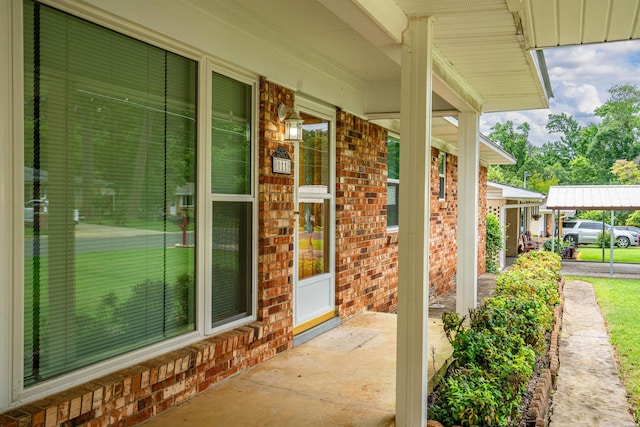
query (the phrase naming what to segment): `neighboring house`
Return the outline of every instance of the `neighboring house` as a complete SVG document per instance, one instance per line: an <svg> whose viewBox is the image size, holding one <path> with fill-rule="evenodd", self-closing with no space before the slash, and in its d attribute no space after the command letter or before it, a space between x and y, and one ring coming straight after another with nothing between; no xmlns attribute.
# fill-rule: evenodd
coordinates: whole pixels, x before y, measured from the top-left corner
<svg viewBox="0 0 640 427"><path fill-rule="evenodd" d="M192 215L195 204L195 187L194 183L189 183L177 187L174 194L175 198L173 202L169 207L169 213L173 216L180 216L183 214Z"/></svg>
<svg viewBox="0 0 640 427"><path fill-rule="evenodd" d="M487 187L487 194L488 212L492 213L499 219L503 232L505 250L501 255L501 268L505 265L504 256L516 256L519 252L518 246L522 244L522 233L530 232L534 238L540 235L539 227L541 218L540 209L546 198L544 194L516 187L489 181Z"/></svg>
<svg viewBox="0 0 640 427"><path fill-rule="evenodd" d="M81 424L118 425L138 423L363 311L398 311L397 426L424 421L427 346L425 330L429 287L442 294L456 288L460 313L476 305L476 279L484 270L484 218L487 208L486 166L514 161L478 132L481 112L546 107L550 92L542 55L525 49L521 18L529 9L506 0L479 4L470 9L424 2L388 1L382 11L357 1L302 0L293 2L160 0L3 1L0 8L0 116L1 177L0 254L0 412L34 425ZM193 210L194 244L177 247L158 210L176 199ZM129 233L123 236L106 225L90 228L102 218L88 210L76 228L71 213L79 193L90 206L89 197L112 197L111 213ZM23 202L46 196L49 206L46 238L35 220L29 229L23 226ZM286 134L296 116L286 110L300 113L303 135ZM86 183L108 182L110 191L104 194L81 187ZM46 180L34 172L46 169Z"/></svg>

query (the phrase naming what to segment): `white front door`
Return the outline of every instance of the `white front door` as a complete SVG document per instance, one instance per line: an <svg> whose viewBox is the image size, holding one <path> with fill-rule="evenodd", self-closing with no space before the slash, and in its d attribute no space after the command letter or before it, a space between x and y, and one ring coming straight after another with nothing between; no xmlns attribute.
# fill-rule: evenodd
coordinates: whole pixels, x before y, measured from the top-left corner
<svg viewBox="0 0 640 427"><path fill-rule="evenodd" d="M324 110L311 102L299 101L300 115L304 119L303 130L303 140L296 145L295 161L296 201L295 272L294 307L294 333L299 333L335 316L334 259L334 230L335 206L333 190L335 186L334 158L333 154L335 137L335 112L329 109Z"/></svg>

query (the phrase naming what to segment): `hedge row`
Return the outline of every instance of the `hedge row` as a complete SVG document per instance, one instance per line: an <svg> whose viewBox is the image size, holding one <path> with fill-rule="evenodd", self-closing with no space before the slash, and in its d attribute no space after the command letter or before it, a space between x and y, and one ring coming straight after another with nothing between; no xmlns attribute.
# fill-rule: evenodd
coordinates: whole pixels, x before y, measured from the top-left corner
<svg viewBox="0 0 640 427"><path fill-rule="evenodd" d="M553 309L559 302L558 289L560 265L560 256L547 252L532 251L519 257L511 268L497 276L495 292L491 298L487 298L481 307L470 311L468 322L455 313L444 313L443 318L445 332L454 350L454 360L445 378L430 399L429 418L437 420L446 426L506 426L516 421L522 398L534 370L536 357L542 356L546 350L546 332L551 331L553 324Z"/></svg>

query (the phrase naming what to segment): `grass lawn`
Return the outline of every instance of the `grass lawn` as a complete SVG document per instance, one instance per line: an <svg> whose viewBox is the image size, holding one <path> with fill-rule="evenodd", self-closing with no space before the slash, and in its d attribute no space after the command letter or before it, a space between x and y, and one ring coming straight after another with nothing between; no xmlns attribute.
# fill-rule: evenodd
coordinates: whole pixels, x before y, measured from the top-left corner
<svg viewBox="0 0 640 427"><path fill-rule="evenodd" d="M640 247L620 248L614 247L614 262L640 262ZM602 248L594 246L580 246L578 249L578 254L577 259L584 261L602 261ZM605 247L605 262L609 262L610 249Z"/></svg>
<svg viewBox="0 0 640 427"><path fill-rule="evenodd" d="M593 284L597 300L601 308L611 336L611 341L615 348L620 368L620 375L632 403L636 421L640 421L640 318L637 313L640 306L640 280L578 277L574 279L582 280Z"/></svg>
<svg viewBox="0 0 640 427"><path fill-rule="evenodd" d="M90 312L98 309L108 294L113 294L120 302L130 297L133 287L147 280L161 281L166 267L166 278L169 283L175 283L178 275L191 272L195 261L193 248L167 248L165 253L163 249L110 251L81 254L75 255L75 285L68 288L74 290L77 309L81 311ZM42 315L47 312L49 294L48 290L49 262L48 257L43 257L41 261L42 305ZM25 299L27 303L27 313L31 308L28 303L32 296L32 287L31 258L25 257Z"/></svg>

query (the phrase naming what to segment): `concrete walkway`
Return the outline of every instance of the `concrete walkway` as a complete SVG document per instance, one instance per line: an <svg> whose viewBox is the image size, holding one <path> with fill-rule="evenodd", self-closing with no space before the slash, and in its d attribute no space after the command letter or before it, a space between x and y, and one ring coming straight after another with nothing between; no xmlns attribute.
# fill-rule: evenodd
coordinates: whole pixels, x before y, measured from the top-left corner
<svg viewBox="0 0 640 427"><path fill-rule="evenodd" d="M566 282L564 288L565 303L560 344L560 365L557 381L557 390L553 397L551 427L598 426L632 427L636 425L630 413L626 398L626 393L619 380L615 360L603 319L591 283L572 280ZM587 265L583 265L584 269L577 273L587 277ZM567 274L563 263L563 275Z"/></svg>

